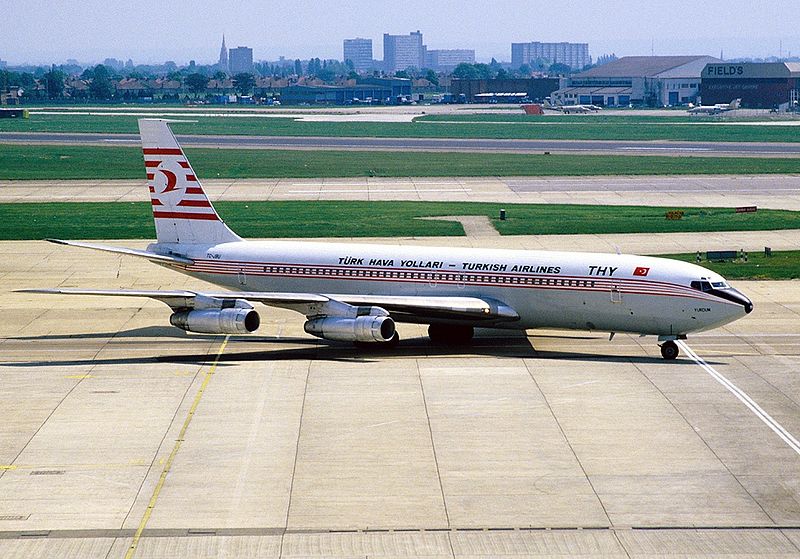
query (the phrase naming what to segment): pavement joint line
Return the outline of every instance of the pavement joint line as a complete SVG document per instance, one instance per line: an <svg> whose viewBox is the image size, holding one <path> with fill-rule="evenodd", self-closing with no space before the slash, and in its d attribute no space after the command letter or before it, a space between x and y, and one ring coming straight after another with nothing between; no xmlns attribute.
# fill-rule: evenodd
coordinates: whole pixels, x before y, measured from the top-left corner
<svg viewBox="0 0 800 559"><path fill-rule="evenodd" d="M772 430L793 450L800 455L800 442L779 423L765 411L743 391L702 359L684 342L679 340L677 343L691 359L706 371L710 375L748 407L754 414Z"/></svg>
<svg viewBox="0 0 800 559"><path fill-rule="evenodd" d="M407 533L420 534L437 532L455 534L459 533L516 532L544 531L551 532L602 531L625 532L651 532L710 531L725 532L748 531L770 532L775 531L800 531L800 525L777 525L676 525L672 526L656 525L632 526L628 525L576 526L507 526L485 527L423 528L349 529L285 529L281 527L213 528L171 528L146 530L142 533L141 538L193 538L206 536L225 537L304 535L383 534L403 534ZM58 529L6 530L0 531L0 540L8 540L32 538L63 539L90 539L114 537L119 538L128 538L134 535L133 529L95 529Z"/></svg>
<svg viewBox="0 0 800 559"><path fill-rule="evenodd" d="M300 405L300 416L298 421L297 436L295 447L295 452L289 489L289 496L286 511L285 523L280 541L278 556L283 558L283 549L285 537L288 531L291 511L292 499L294 488L294 483L297 470L297 465L300 448L300 441L302 434L303 419L305 411L306 399L308 394L309 380L311 373L312 365L315 361L309 361L306 371L302 401Z"/></svg>
<svg viewBox="0 0 800 559"><path fill-rule="evenodd" d="M428 430L436 473L440 491L445 518L448 527L451 527L450 515L447 506L447 501L443 485L441 471L439 465L437 452L431 422L430 413L428 407L421 370L419 364L419 359L415 359L414 364L416 371L420 389L420 393L426 417ZM455 557L455 552L452 545L452 541L448 541L451 553Z"/></svg>
<svg viewBox="0 0 800 559"><path fill-rule="evenodd" d="M220 359L228 343L230 335L226 335L219 349L211 366L207 372L185 419L172 450L165 464L156 486L126 554L124 559L131 559L135 554L139 542L155 507L161 490L175 458L184 440L185 435L198 407L205 390L214 374Z"/></svg>

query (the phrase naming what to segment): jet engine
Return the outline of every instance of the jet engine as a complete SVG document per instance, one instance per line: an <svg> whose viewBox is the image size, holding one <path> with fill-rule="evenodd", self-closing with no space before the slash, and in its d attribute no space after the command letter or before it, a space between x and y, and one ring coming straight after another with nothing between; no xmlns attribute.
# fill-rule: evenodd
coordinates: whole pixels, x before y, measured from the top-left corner
<svg viewBox="0 0 800 559"><path fill-rule="evenodd" d="M324 339L339 341L364 342L389 342L395 336L395 324L393 319L388 316L365 315L353 318L333 317L321 317L308 320L304 325L305 332Z"/></svg>
<svg viewBox="0 0 800 559"><path fill-rule="evenodd" d="M244 334L253 332L260 326L260 318L257 312L251 308L227 308L219 309L182 310L171 314L170 323L174 326L192 332L218 334Z"/></svg>

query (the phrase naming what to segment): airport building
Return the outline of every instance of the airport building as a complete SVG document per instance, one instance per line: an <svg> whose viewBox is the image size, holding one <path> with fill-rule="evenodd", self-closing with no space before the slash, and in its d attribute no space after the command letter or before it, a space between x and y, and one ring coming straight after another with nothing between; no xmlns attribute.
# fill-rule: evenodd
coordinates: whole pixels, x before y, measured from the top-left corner
<svg viewBox="0 0 800 559"><path fill-rule="evenodd" d="M425 60L424 54L425 50L423 43L423 37L420 31L416 31L406 35L396 35L384 34L384 61L385 71L390 72L394 72L411 67L420 69L424 66Z"/></svg>
<svg viewBox="0 0 800 559"><path fill-rule="evenodd" d="M397 104L400 98L404 99L412 95L412 83L411 79L391 78L370 78L351 86L320 85L314 86L294 85L278 89L281 103L287 105L304 103L311 104L322 104L341 105L358 103L375 104Z"/></svg>
<svg viewBox="0 0 800 559"><path fill-rule="evenodd" d="M708 63L720 63L719 59L709 56L630 56L619 59L570 77L565 85L553 93L552 100L554 104L565 105L588 104L613 107L633 105L644 106L676 106L696 101L700 88L701 73Z"/></svg>
<svg viewBox="0 0 800 559"><path fill-rule="evenodd" d="M559 78L528 78L524 79L452 79L450 90L454 100L469 103L503 102L516 103L525 99L536 102L540 102L557 90L563 80Z"/></svg>
<svg viewBox="0 0 800 559"><path fill-rule="evenodd" d="M424 67L443 72L451 71L462 63L475 64L475 51L471 49L435 49L429 50L425 49L425 60Z"/></svg>
<svg viewBox="0 0 800 559"><path fill-rule="evenodd" d="M555 43L529 42L531 43L511 43L512 67L516 69L525 64L536 66L543 64L548 66L557 63L564 64L574 69L580 69L591 64L588 47L588 43L569 43L565 42Z"/></svg>
<svg viewBox="0 0 800 559"><path fill-rule="evenodd" d="M343 59L346 63L348 60L352 62L354 70L359 71L367 71L373 68L373 56L372 39L355 38L353 39L345 39L343 42Z"/></svg>
<svg viewBox="0 0 800 559"><path fill-rule="evenodd" d="M229 69L231 74L234 75L240 73L251 73L253 70L253 52L251 48L241 46L229 50Z"/></svg>
<svg viewBox="0 0 800 559"><path fill-rule="evenodd" d="M741 108L777 108L781 109L796 108L800 97L800 63L728 63L716 62L705 65L701 75L700 96L701 104L710 105L728 102L741 98Z"/></svg>

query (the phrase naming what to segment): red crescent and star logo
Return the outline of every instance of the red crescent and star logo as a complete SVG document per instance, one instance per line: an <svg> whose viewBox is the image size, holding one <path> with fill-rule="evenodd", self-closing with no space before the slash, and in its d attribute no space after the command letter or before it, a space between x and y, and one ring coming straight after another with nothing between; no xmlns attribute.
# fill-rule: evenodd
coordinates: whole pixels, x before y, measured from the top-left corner
<svg viewBox="0 0 800 559"><path fill-rule="evenodd" d="M166 188L160 192L163 194L177 190L176 186L177 182L177 178L175 174L171 171L163 169L159 169L159 172L163 174L166 178Z"/></svg>

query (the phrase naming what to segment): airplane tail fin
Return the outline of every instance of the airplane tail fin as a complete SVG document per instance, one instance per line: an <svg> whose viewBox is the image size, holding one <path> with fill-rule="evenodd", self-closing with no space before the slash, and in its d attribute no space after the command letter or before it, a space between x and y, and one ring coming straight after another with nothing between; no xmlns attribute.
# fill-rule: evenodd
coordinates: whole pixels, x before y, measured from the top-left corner
<svg viewBox="0 0 800 559"><path fill-rule="evenodd" d="M213 244L242 240L220 218L203 189L184 153L168 125L168 121L163 119L141 119L138 121L158 243L203 244Z"/></svg>
<svg viewBox="0 0 800 559"><path fill-rule="evenodd" d="M741 98L737 98L737 99L732 100L730 104L729 105L729 110L736 110L740 108L741 102Z"/></svg>

